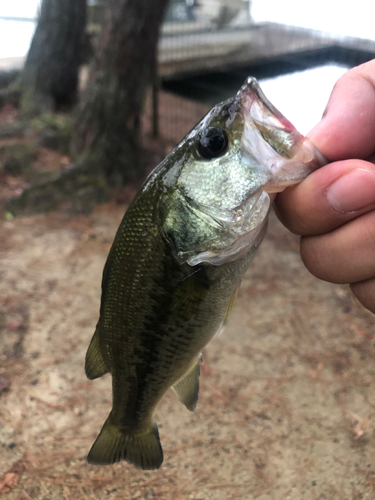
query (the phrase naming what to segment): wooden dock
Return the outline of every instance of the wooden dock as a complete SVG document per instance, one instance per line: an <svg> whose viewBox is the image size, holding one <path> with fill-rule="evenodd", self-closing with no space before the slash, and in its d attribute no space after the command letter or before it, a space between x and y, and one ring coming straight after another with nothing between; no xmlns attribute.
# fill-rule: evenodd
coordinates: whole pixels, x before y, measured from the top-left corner
<svg viewBox="0 0 375 500"><path fill-rule="evenodd" d="M312 30L272 23L250 25L246 27L228 29L217 31L206 30L167 34L162 37L159 48L159 74L163 80L168 80L217 71L226 71L232 68L248 67L266 62L292 60L301 57L305 58L320 57L324 65L327 61L346 64L350 66L356 65L375 57L375 41L348 37L339 37Z"/></svg>

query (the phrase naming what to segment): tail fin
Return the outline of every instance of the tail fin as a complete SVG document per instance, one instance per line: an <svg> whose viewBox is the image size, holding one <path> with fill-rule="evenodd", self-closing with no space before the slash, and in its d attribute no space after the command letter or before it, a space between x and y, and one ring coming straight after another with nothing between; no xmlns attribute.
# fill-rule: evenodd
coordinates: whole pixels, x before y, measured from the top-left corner
<svg viewBox="0 0 375 500"><path fill-rule="evenodd" d="M163 452L161 447L157 425L153 422L149 428L143 431L137 431L124 433L110 422L110 416L109 416L96 440L93 445L88 455L87 459L89 463L100 465L108 465L119 461L124 460L144 470L158 469L161 465L163 461Z"/></svg>

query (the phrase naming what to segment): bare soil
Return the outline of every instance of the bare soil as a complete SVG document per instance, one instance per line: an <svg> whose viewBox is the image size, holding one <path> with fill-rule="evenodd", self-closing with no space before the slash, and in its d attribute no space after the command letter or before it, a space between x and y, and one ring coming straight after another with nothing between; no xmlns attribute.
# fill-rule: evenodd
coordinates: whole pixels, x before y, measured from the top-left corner
<svg viewBox="0 0 375 500"><path fill-rule="evenodd" d="M357 304L346 287L327 284L310 276L300 260L298 238L292 235L272 216L268 234L242 284L238 298L225 332L213 339L204 352L200 396L196 411L192 415L181 405L172 391L168 391L155 412L166 459L159 471L142 472L125 463L102 467L87 465L86 456L111 407L111 381L108 375L98 380L88 382L83 371L84 356L98 317L102 269L117 227L135 190L130 187L109 203L98 207L90 214L76 215L63 210L47 214L0 221L0 495L9 500L128 500L231 499L288 500L375 499L375 363L374 316ZM26 185L23 178L2 177L0 189L0 199L4 201ZM59 163L51 152L42 152L38 161Z"/></svg>

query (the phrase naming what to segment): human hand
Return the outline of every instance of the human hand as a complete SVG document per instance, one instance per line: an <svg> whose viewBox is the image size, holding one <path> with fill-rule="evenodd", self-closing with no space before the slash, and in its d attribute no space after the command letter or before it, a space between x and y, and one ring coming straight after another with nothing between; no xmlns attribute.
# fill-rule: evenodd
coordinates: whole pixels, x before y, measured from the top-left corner
<svg viewBox="0 0 375 500"><path fill-rule="evenodd" d="M333 90L321 121L308 135L317 148L332 162L308 176L302 183L287 189L277 196L275 204L276 211L281 222L293 232L302 236L300 248L302 260L310 272L317 277L326 281L343 284L348 282L354 294L365 307L375 313L375 111L375 60L349 70L339 79Z"/></svg>

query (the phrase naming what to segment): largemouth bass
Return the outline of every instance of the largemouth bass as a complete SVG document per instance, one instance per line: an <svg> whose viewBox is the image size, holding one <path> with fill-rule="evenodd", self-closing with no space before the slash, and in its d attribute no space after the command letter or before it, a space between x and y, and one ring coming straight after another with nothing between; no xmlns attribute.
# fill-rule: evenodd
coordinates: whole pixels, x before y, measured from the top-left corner
<svg viewBox="0 0 375 500"><path fill-rule="evenodd" d="M167 389L172 387L183 404L191 411L195 410L199 389L199 370L201 351L225 321L232 306L236 291L264 236L272 197L287 186L297 183L326 161L309 140L298 133L292 124L266 99L255 79L249 77L235 97L214 107L148 177L123 218L110 251L103 273L100 317L86 356L85 368L88 379L94 379L108 372L112 375L113 407L88 456L88 462L96 464L110 464L124 459L142 469L158 469L164 459L157 426L153 419L153 411Z"/></svg>

